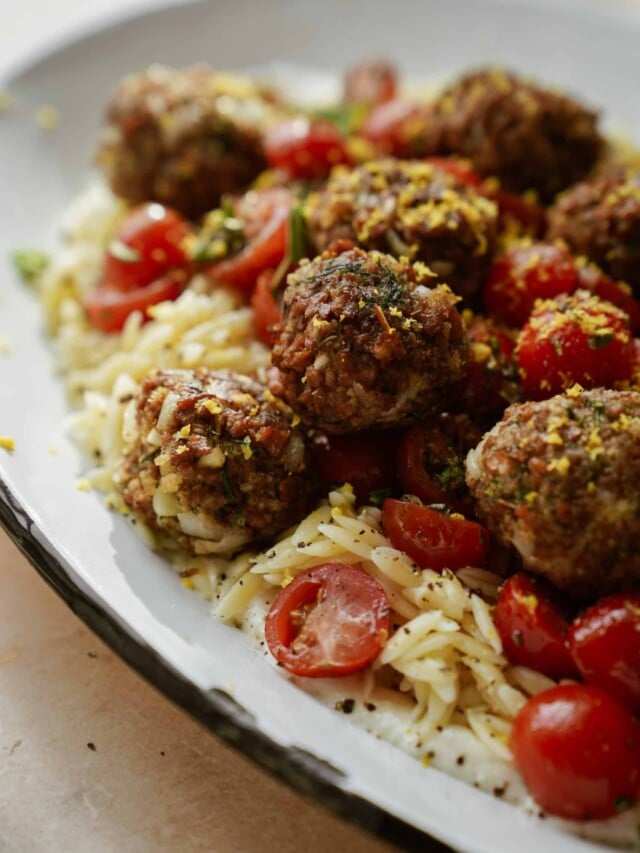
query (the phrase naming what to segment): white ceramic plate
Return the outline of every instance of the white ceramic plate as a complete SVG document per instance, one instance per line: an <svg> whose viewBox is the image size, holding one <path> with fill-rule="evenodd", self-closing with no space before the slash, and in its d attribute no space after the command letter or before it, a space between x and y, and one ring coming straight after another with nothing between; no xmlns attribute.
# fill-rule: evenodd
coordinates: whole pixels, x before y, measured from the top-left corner
<svg viewBox="0 0 640 853"><path fill-rule="evenodd" d="M580 851L588 845L433 770L426 769L400 751L377 740L295 688L253 650L240 633L211 619L205 602L183 588L174 572L145 548L124 522L106 511L99 496L75 489L84 463L63 432L65 408L35 299L5 265L0 272L0 334L10 340L11 356L0 358L0 434L14 436L17 447L12 455L0 451L1 495L0 520L42 573L79 616L143 674L222 737L303 792L312 795L350 819L408 849L444 849L424 833L470 853L537 853L541 849ZM640 138L640 90L638 86L640 15L623 3L534 3L487 0L302 1L264 0L259 3L222 0L169 7L86 34L27 64L6 83L19 108L0 119L2 211L0 254L4 260L13 247L40 245L65 204L87 180L92 146L104 100L120 76L154 61L180 65L204 60L221 69L242 69L285 61L326 71L339 69L361 57L384 54L397 60L405 72L421 76L441 76L474 64L497 61L578 92ZM57 130L46 134L32 119L36 107L54 103L64 120Z"/></svg>

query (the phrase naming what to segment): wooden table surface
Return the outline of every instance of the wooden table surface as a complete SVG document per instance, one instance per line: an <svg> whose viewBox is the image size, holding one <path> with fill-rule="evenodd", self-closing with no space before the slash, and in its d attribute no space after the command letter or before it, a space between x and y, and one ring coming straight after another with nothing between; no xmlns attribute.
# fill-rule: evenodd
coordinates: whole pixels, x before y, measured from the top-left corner
<svg viewBox="0 0 640 853"><path fill-rule="evenodd" d="M51 591L5 535L0 530L0 852L32 853L113 851L143 853L210 851L214 853L271 853L341 851L352 853L389 853L392 849L298 796L212 736L132 671L83 625Z"/></svg>

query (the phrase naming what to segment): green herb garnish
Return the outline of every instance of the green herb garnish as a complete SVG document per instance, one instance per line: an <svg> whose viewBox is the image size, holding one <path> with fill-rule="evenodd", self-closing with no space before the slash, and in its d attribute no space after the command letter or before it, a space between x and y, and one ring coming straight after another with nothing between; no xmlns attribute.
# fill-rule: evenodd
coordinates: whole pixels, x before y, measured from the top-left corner
<svg viewBox="0 0 640 853"><path fill-rule="evenodd" d="M23 281L31 284L37 281L49 264L50 260L48 255L36 249L18 249L13 252L11 256L13 264Z"/></svg>

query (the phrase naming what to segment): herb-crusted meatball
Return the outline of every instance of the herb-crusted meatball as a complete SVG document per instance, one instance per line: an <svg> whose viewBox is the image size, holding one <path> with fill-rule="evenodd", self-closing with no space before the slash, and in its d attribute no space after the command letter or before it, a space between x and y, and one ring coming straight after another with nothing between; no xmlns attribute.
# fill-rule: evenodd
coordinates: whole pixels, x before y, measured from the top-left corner
<svg viewBox="0 0 640 853"><path fill-rule="evenodd" d="M602 140L597 130L597 115L563 94L539 87L524 79L499 69L478 70L464 76L443 92L435 102L426 148L430 153L442 155L456 154L468 158L482 176L498 176L505 189L517 192L534 189L545 202L551 200L556 193L584 177L597 160L602 148Z"/></svg>
<svg viewBox="0 0 640 853"><path fill-rule="evenodd" d="M564 240L574 253L582 255L597 263L601 268L615 279L626 281L634 290L636 295L640 294L640 173L610 170L591 180L576 185L561 195L549 212L549 238Z"/></svg>
<svg viewBox="0 0 640 853"><path fill-rule="evenodd" d="M570 391L542 402L510 406L503 419L467 457L467 481L476 500L479 515L504 543L513 545L520 554L525 568L549 578L555 585L582 599L604 595L619 589L640 589L640 392L596 389L582 392L577 385Z"/></svg>
<svg viewBox="0 0 640 853"><path fill-rule="evenodd" d="M97 163L104 170L114 192L131 202L155 201L169 205L193 218L217 206L222 194L243 191L265 166L260 130L271 109L253 85L241 79L215 74L207 66L196 66L182 70L153 65L147 71L128 76L120 83L109 104L97 154Z"/></svg>
<svg viewBox="0 0 640 853"><path fill-rule="evenodd" d="M282 328L273 348L272 390L286 399L305 423L335 434L371 428L385 428L412 422L438 405L449 387L464 374L468 349L462 321L455 307L457 299L445 285L436 285L436 277L423 263L412 264L375 251L368 252L339 243L314 260L303 265L287 279Z"/></svg>
<svg viewBox="0 0 640 853"><path fill-rule="evenodd" d="M481 196L450 173L425 162L385 159L367 163L352 169L341 167L335 169L324 189L309 198L307 213L310 239L318 251L324 251L335 239L348 239L367 249L375 249L426 263L457 293L465 297L475 294L485 279L495 244L497 213L494 203Z"/></svg>
<svg viewBox="0 0 640 853"><path fill-rule="evenodd" d="M154 531L166 534L192 553L229 555L240 547L254 541L266 541L305 516L315 485L307 467L309 459L301 430L293 426L294 416L289 407L258 382L237 374L200 368L193 371L162 371L146 377L126 419L127 445L119 477L125 501Z"/></svg>

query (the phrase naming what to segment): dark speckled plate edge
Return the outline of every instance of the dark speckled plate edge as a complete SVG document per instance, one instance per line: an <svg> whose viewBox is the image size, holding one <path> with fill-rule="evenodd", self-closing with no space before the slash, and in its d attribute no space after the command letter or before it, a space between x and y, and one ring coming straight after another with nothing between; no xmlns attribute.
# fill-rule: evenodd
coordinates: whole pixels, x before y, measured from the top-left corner
<svg viewBox="0 0 640 853"><path fill-rule="evenodd" d="M73 573L38 529L36 524L5 483L0 479L0 524L41 576L74 613L121 658L150 683L225 742L305 797L324 806L346 820L403 850L425 853L446 853L452 849L341 786L342 772L306 751L277 744L260 730L253 716L223 690L201 690L185 678L141 639L132 628L121 623L100 600L81 588L74 580Z"/></svg>

